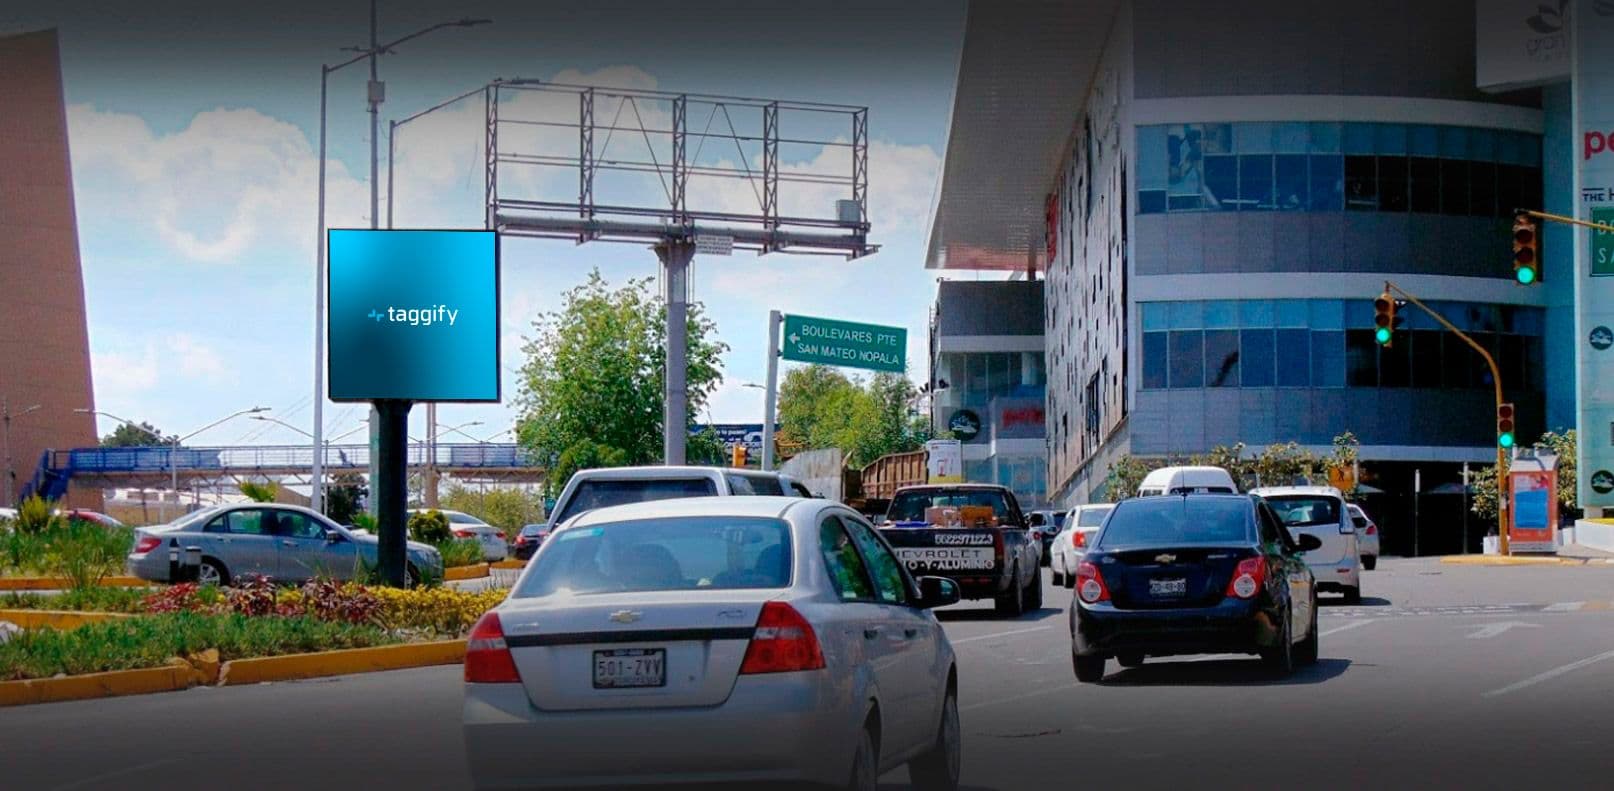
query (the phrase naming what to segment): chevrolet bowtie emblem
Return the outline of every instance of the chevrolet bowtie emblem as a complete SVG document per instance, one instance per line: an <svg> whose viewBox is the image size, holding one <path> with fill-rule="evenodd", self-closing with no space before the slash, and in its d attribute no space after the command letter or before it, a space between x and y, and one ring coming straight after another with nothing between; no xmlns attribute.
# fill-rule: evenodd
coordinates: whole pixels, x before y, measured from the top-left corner
<svg viewBox="0 0 1614 791"><path fill-rule="evenodd" d="M609 614L609 620L617 623L628 624L636 622L642 617L642 613L636 611L626 610L620 610Z"/></svg>
<svg viewBox="0 0 1614 791"><path fill-rule="evenodd" d="M1172 554L1162 554L1157 556L1153 559L1158 563L1163 564L1168 564L1172 563L1176 560L1176 556Z"/></svg>

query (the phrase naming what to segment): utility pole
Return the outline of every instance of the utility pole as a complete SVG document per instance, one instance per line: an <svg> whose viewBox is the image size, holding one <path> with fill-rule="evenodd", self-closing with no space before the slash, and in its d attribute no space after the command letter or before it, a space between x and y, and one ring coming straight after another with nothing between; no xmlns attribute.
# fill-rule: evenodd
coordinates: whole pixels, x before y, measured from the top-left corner
<svg viewBox="0 0 1614 791"><path fill-rule="evenodd" d="M384 100L384 84L378 80L378 15L377 0L371 0L370 7L369 76L367 91L370 121L370 229L379 229L378 150L379 107ZM380 491L376 484L381 473L381 453L379 449L382 429L382 415L376 405L372 404L369 414L370 436L369 472L373 490ZM379 515L378 507L381 497L370 498L370 512L374 515Z"/></svg>
<svg viewBox="0 0 1614 791"><path fill-rule="evenodd" d="M668 240L656 245L655 249L662 265L662 276L666 309L665 326L666 357L664 363L664 465L685 465L689 418L687 412L688 268L695 251L694 243L687 240Z"/></svg>
<svg viewBox="0 0 1614 791"><path fill-rule="evenodd" d="M41 404L35 404L25 408L14 415L10 412L9 404L4 397L0 397L0 432L0 445L3 445L5 486L5 498L3 502L8 506L15 506L15 474L10 446L10 425L13 417L20 417L41 408Z"/></svg>
<svg viewBox="0 0 1614 791"><path fill-rule="evenodd" d="M783 318L780 311L770 311L768 322L767 378L766 382L761 467L763 471L771 471L774 467L775 452L774 447L775 442L774 429L777 406L777 377L779 354L780 331Z"/></svg>

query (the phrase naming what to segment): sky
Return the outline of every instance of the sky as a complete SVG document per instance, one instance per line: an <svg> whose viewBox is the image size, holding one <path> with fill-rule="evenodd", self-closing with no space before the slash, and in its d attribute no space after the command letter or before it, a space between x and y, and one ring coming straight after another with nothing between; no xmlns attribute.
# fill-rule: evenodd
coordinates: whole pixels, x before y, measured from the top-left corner
<svg viewBox="0 0 1614 791"><path fill-rule="evenodd" d="M174 0L144 3L23 0L0 11L0 33L55 27L59 30L97 409L183 435L242 408L259 406L303 431L312 431L319 65L348 59L343 47L368 44L370 3L360 0L242 5ZM403 45L380 61L386 93L381 126L500 77L868 106L871 238L881 251L858 261L781 254L696 257L691 287L728 345L724 383L702 417L715 422L761 422L762 392L743 386L764 380L769 310L907 327L910 375L922 382L936 272L922 267L928 218L945 140L964 12L963 0L782 3L698 0L687 2L416 2L380 2L381 42L441 21L488 17L490 25L445 29ZM562 295L597 267L613 285L658 274L654 253L637 245L520 239L503 244L501 310L502 404L439 406L441 427L477 422L441 442L494 437L514 425L522 349L534 318L561 305ZM395 227L481 227L483 106L476 100L453 105L402 128L396 139ZM370 186L364 64L332 74L329 90L328 226L368 227ZM195 437L190 444L299 444L305 436L272 423L239 419ZM754 206L748 184L691 186L691 205ZM840 172L832 150L781 150L786 169ZM326 437L340 436L361 424L364 405L325 404ZM704 150L701 162L731 164L747 152ZM501 173L501 180L541 192L550 181ZM833 195L781 195L784 204L825 205ZM612 152L643 157L646 143L617 139ZM411 435L424 436L425 409L411 413ZM653 187L623 183L623 195ZM384 137L380 197L385 201ZM532 114L554 110L529 102ZM101 417L102 434L117 423Z"/></svg>

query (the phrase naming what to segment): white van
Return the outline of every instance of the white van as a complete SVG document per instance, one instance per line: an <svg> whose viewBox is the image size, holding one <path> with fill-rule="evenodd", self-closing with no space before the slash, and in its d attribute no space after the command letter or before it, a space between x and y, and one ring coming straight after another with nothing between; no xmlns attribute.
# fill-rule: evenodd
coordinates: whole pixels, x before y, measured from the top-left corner
<svg viewBox="0 0 1614 791"><path fill-rule="evenodd" d="M1238 488L1230 474L1223 468L1207 466L1179 466L1161 468L1148 473L1139 487L1137 496L1142 497L1191 493L1220 493L1233 494L1238 492Z"/></svg>
<svg viewBox="0 0 1614 791"><path fill-rule="evenodd" d="M1359 604L1361 597L1360 576L1362 567L1358 538L1353 520L1340 489L1328 486L1257 487L1251 494L1261 497L1293 536L1312 535L1322 541L1322 547L1304 553L1304 559L1315 577L1318 590L1344 592L1347 604Z"/></svg>

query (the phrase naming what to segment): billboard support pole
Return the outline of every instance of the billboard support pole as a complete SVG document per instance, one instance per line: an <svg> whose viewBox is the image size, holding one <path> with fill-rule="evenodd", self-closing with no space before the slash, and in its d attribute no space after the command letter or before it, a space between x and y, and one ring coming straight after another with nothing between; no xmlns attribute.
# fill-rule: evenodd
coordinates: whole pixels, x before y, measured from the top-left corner
<svg viewBox="0 0 1614 791"><path fill-rule="evenodd" d="M378 473L372 484L377 513L378 545L378 572L383 583L393 587L405 587L407 566L406 547L407 474L408 451L407 420L413 402L397 399L381 399L373 402L374 411L378 417L378 451L374 462Z"/></svg>
<svg viewBox="0 0 1614 791"><path fill-rule="evenodd" d="M783 319L780 311L774 310L769 313L768 326L767 371L763 425L761 468L765 471L770 471L774 468L775 440L774 435L775 415L777 404L777 377L779 353L780 327Z"/></svg>
<svg viewBox="0 0 1614 791"><path fill-rule="evenodd" d="M686 463L686 448L689 418L687 406L688 276L689 265L695 251L694 242L682 239L670 239L657 245L655 249L661 263L665 310L664 414L664 444L663 463L667 465L682 465Z"/></svg>

